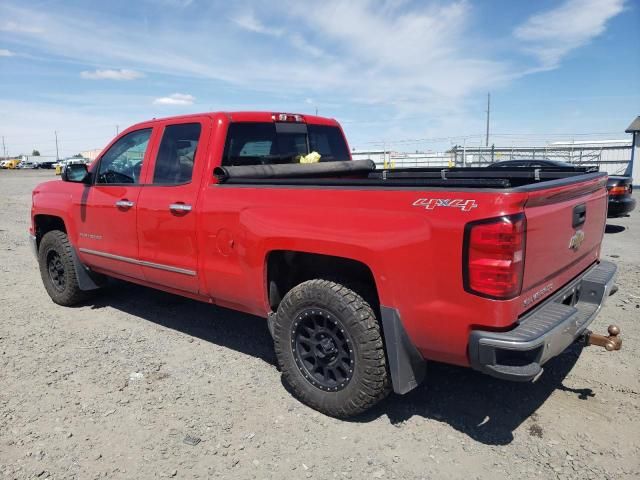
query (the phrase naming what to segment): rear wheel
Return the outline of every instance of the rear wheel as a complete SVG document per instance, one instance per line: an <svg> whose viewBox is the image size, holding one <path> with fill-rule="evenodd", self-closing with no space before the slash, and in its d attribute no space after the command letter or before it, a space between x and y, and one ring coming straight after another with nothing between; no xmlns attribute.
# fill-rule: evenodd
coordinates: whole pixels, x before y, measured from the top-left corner
<svg viewBox="0 0 640 480"><path fill-rule="evenodd" d="M61 231L56 230L46 233L40 242L38 253L39 264L42 281L48 294L55 303L65 306L72 306L87 298L87 293L79 288L72 256L71 245L66 234Z"/></svg>
<svg viewBox="0 0 640 480"><path fill-rule="evenodd" d="M370 305L357 293L341 284L326 280L311 280L298 285L288 292L279 306L274 325L274 335L276 355L286 381L300 400L315 409L333 417L349 417L365 411L384 398L391 391L380 326Z"/></svg>

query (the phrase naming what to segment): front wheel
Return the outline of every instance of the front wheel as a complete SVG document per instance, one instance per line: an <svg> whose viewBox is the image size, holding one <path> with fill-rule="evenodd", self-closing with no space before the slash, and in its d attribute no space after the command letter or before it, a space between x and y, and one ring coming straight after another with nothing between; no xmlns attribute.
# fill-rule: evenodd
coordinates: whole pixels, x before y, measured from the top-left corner
<svg viewBox="0 0 640 480"><path fill-rule="evenodd" d="M82 291L79 286L73 261L71 245L65 232L55 230L45 234L39 244L38 257L41 276L46 291L54 302L63 306L72 306L87 298L87 292Z"/></svg>
<svg viewBox="0 0 640 480"><path fill-rule="evenodd" d="M390 383L380 326L370 305L359 294L339 283L318 279L304 282L289 291L279 306L274 324L274 338L276 355L285 380L302 402L321 412L334 417L349 417L363 412L387 396L390 391Z"/></svg>

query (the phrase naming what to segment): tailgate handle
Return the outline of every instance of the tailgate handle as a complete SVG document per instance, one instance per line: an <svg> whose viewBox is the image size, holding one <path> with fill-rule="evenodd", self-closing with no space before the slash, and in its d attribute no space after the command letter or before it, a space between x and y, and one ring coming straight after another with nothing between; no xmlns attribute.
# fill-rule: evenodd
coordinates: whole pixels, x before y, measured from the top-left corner
<svg viewBox="0 0 640 480"><path fill-rule="evenodd" d="M573 212L572 226L575 228L580 226L584 224L586 219L586 204L581 204L574 207Z"/></svg>

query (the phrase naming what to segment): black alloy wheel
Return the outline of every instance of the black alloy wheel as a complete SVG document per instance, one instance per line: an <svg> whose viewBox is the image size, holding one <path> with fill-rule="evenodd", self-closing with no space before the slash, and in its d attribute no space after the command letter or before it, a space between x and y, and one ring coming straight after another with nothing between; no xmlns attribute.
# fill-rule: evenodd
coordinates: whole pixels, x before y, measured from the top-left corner
<svg viewBox="0 0 640 480"><path fill-rule="evenodd" d="M65 270L64 265L60 256L56 251L49 251L47 258L47 268L50 280L52 285L57 291L62 292L65 290L66 283L65 274Z"/></svg>
<svg viewBox="0 0 640 480"><path fill-rule="evenodd" d="M318 308L304 309L296 318L293 324L292 341L295 362L300 371L311 384L324 391L339 391L346 387L353 376L353 342L338 319L326 310Z"/></svg>
<svg viewBox="0 0 640 480"><path fill-rule="evenodd" d="M388 370L381 329L373 308L359 293L340 283L323 279L313 279L301 283L287 292L278 307L273 327L273 335L276 356L285 382L299 400L317 410L333 417L345 418L359 414L381 401L391 391L391 381Z"/></svg>
<svg viewBox="0 0 640 480"><path fill-rule="evenodd" d="M38 261L43 284L48 294L55 303L65 306L75 305L87 298L87 292L81 290L78 281L74 261L73 248L66 233L58 230L52 230L43 235L38 246Z"/></svg>

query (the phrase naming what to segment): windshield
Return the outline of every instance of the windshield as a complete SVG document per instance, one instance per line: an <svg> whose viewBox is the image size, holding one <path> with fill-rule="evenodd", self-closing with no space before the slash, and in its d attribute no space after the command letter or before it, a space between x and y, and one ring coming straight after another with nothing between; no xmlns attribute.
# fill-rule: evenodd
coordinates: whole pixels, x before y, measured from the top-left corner
<svg viewBox="0 0 640 480"><path fill-rule="evenodd" d="M251 123L239 122L230 124L227 135L222 164L224 166L268 164L299 163L302 158L315 151L320 157L319 161L339 161L350 160L348 149L342 133L337 126L309 125L302 123Z"/></svg>

